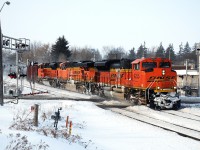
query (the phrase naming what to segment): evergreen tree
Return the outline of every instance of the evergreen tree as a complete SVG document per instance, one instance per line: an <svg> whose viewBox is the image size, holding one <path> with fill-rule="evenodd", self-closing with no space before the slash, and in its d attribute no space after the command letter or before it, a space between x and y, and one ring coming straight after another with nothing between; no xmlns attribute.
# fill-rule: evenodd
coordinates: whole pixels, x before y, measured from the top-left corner
<svg viewBox="0 0 200 150"><path fill-rule="evenodd" d="M167 47L165 55L167 59L168 58L171 59L173 61L174 61L176 57L175 54L173 46L173 44L169 44L169 46Z"/></svg>
<svg viewBox="0 0 200 150"><path fill-rule="evenodd" d="M183 59L183 54L184 54L183 50L183 46L182 42L179 46L178 58L178 62L179 61Z"/></svg>
<svg viewBox="0 0 200 150"><path fill-rule="evenodd" d="M71 51L69 49L69 44L67 40L66 40L64 36L60 37L59 37L56 42L55 45L52 46L51 57L52 55L52 60L56 62L61 61L66 61L71 55Z"/></svg>
<svg viewBox="0 0 200 150"><path fill-rule="evenodd" d="M190 55L189 53L189 58L190 62L194 63L196 67L199 63L198 62L198 58L197 60L198 56L196 48L197 50L197 44L195 43L191 50Z"/></svg>
<svg viewBox="0 0 200 150"><path fill-rule="evenodd" d="M147 57L147 48L145 46L145 41L143 46L142 43L138 49L137 54L137 58Z"/></svg>
<svg viewBox="0 0 200 150"><path fill-rule="evenodd" d="M187 42L185 46L184 45L183 53L184 55L184 59L189 59L190 56L189 56L191 52L191 49L188 42Z"/></svg>
<svg viewBox="0 0 200 150"><path fill-rule="evenodd" d="M107 51L107 53L105 57L107 58L105 59L120 59L124 58L125 54L125 52L124 48L120 47L114 48L116 47L103 47L107 49L104 51Z"/></svg>
<svg viewBox="0 0 200 150"><path fill-rule="evenodd" d="M129 49L128 59L134 60L135 58L136 60L136 56L135 49L134 46L130 51Z"/></svg>
<svg viewBox="0 0 200 150"><path fill-rule="evenodd" d="M161 42L159 47L158 48L156 52L156 57L166 58L165 57L165 50L163 46L162 47L162 42Z"/></svg>

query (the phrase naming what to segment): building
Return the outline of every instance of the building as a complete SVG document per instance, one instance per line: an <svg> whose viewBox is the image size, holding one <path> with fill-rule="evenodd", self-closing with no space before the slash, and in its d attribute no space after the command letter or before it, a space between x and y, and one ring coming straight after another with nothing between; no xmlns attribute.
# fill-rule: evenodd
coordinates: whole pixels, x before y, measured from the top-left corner
<svg viewBox="0 0 200 150"><path fill-rule="evenodd" d="M187 64L189 65L184 64L186 65L175 65L171 67L177 72L177 83L178 89L181 93L181 95L189 95L196 96L198 95L198 91L199 83L198 85L199 79L199 72L195 69L195 65L191 63Z"/></svg>

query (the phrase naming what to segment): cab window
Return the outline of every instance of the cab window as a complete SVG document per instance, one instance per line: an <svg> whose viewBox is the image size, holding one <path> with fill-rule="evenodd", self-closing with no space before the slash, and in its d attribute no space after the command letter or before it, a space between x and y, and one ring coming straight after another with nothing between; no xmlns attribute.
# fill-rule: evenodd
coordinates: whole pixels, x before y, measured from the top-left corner
<svg viewBox="0 0 200 150"><path fill-rule="evenodd" d="M156 62L143 62L142 65L142 67L146 69L147 68L156 68L157 67Z"/></svg>
<svg viewBox="0 0 200 150"><path fill-rule="evenodd" d="M140 68L140 63L136 64L134 64L134 70L139 70Z"/></svg>
<svg viewBox="0 0 200 150"><path fill-rule="evenodd" d="M170 66L170 62L161 62L159 66L161 68L170 68L171 64Z"/></svg>

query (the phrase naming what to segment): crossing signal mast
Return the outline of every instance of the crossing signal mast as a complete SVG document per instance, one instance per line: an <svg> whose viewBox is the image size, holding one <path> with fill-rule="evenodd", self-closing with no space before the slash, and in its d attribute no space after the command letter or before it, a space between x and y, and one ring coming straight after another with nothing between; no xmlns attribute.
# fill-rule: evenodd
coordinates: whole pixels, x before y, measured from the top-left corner
<svg viewBox="0 0 200 150"><path fill-rule="evenodd" d="M15 78L16 78L17 83L16 84L16 94L15 96L18 103L18 97L20 93L18 92L20 91L18 87L18 85L19 79L21 75L19 74L19 70L22 70L21 65L19 62L19 54L21 54L25 51L30 51L30 40L25 38L20 38L18 39L11 37L3 35L2 36L2 48L13 50L17 51L16 52L16 72L14 77L13 74L10 74L10 77ZM2 98L1 105L3 105L3 97L2 95ZM3 94L3 92L1 93L0 94L4 95Z"/></svg>

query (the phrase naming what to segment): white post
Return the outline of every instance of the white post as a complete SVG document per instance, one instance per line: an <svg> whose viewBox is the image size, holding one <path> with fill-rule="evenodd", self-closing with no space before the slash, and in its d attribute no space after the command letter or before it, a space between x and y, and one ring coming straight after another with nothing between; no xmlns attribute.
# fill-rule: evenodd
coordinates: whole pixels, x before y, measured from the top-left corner
<svg viewBox="0 0 200 150"><path fill-rule="evenodd" d="M185 84L187 87L188 83L187 85L188 72L188 59L186 59L186 82Z"/></svg>
<svg viewBox="0 0 200 150"><path fill-rule="evenodd" d="M198 74L199 72L198 86L198 95L200 98L200 43L197 43L196 45L197 55L199 56L198 59L198 72L199 70Z"/></svg>
<svg viewBox="0 0 200 150"><path fill-rule="evenodd" d="M16 49L16 83L17 81L16 86L16 98L18 99L19 94L18 89L18 81L19 71L19 67L18 56L18 52Z"/></svg>
<svg viewBox="0 0 200 150"><path fill-rule="evenodd" d="M198 86L198 95L200 98L200 48L198 51L199 58L198 60L199 64L198 65L199 69L198 67L199 71L198 73L199 73Z"/></svg>

